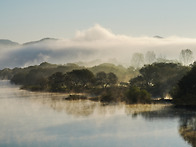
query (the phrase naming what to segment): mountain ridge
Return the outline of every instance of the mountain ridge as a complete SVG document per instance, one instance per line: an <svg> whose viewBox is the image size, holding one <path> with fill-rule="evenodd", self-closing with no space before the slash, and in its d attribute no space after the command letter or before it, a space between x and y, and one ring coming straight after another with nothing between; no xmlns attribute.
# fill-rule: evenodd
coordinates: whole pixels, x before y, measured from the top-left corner
<svg viewBox="0 0 196 147"><path fill-rule="evenodd" d="M55 38L51 38L47 37L48 38L43 38L39 40L35 41L30 41L22 44L26 46L27 45L31 45L36 44L47 41L54 41L59 40Z"/></svg>
<svg viewBox="0 0 196 147"><path fill-rule="evenodd" d="M14 46L19 45L19 43L12 41L8 39L0 39L0 45L5 46Z"/></svg>

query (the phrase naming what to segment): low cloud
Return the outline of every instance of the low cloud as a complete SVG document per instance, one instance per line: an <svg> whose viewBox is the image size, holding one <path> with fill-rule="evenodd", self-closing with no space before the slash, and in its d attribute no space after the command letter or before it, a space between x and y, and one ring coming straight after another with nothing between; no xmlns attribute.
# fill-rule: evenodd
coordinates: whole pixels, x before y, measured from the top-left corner
<svg viewBox="0 0 196 147"><path fill-rule="evenodd" d="M77 62L81 61L84 62L89 62L95 60L102 59L98 61L104 62L115 61L116 63L123 64L127 66L131 65L131 58L132 54L137 52L145 54L148 51L154 51L158 57L165 57L169 59L179 59L180 50L189 48L196 54L196 38L185 38L174 36L169 37L165 38L149 37L147 36L135 37L123 35L118 35L107 29L97 24L87 30L77 31L74 38L68 39L57 39L59 40L50 39L39 41L31 44L23 45L19 45L16 47L0 47L0 68L11 67L19 66L22 67L30 65L38 64L45 61L60 64L65 64L69 62Z"/></svg>

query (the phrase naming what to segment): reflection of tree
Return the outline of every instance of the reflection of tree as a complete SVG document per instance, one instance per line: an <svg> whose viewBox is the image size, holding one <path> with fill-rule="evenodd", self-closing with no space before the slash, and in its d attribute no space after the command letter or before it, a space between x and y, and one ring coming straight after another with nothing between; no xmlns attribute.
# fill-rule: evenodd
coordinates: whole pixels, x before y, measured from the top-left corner
<svg viewBox="0 0 196 147"><path fill-rule="evenodd" d="M147 120L151 120L166 119L175 119L181 117L182 117L185 115L181 116L182 115L184 111L173 108L173 106L169 104L154 104L156 105L151 104L147 104L143 105L144 104L139 105L137 104L135 105L131 105L130 104L129 109L126 109L126 113L129 115L133 115L135 116L140 115Z"/></svg>
<svg viewBox="0 0 196 147"><path fill-rule="evenodd" d="M96 103L92 103L88 101L70 101L67 103L66 104L65 110L67 114L70 114L76 116L88 116L92 114L93 113L96 106Z"/></svg>
<svg viewBox="0 0 196 147"><path fill-rule="evenodd" d="M180 120L180 124L179 133L183 138L186 141L194 147L196 147L196 117L189 117L185 118L181 118Z"/></svg>
<svg viewBox="0 0 196 147"><path fill-rule="evenodd" d="M124 109L125 105L124 104L120 105L104 105L101 103L88 100L65 100L61 97L56 98L52 97L54 98L48 99L46 100L45 98L43 99L36 100L36 102L40 102L43 104L48 106L54 110L58 112L65 112L65 114L71 115L75 117L82 117L99 116L103 116L115 114L123 111L124 113Z"/></svg>
<svg viewBox="0 0 196 147"><path fill-rule="evenodd" d="M84 116L88 116L92 114L93 114L95 108L97 107L98 103L93 102L86 100L87 101L83 100L73 100L69 101L60 99L50 99L52 100L48 100L45 104L49 105L50 107L56 111L60 112L64 112L69 115L78 116L76 117Z"/></svg>
<svg viewBox="0 0 196 147"><path fill-rule="evenodd" d="M183 109L178 109L174 108L170 105L166 104L157 104L153 105L153 104L149 105L149 104L144 105L140 104L134 105L127 105L123 104L115 105L103 105L100 103L87 100L73 100L71 101L63 100L64 94L54 94L32 93L31 92L32 96L34 98L30 99L39 104L48 106L49 108L59 112L65 112L65 114L75 117L89 117L96 118L100 116L102 118L106 116L112 116L118 114L122 114L120 115L126 114L129 116L136 117L138 114L147 120L156 120L167 119L169 120L176 119L180 118L179 125L179 133L182 137L187 142L194 147L196 147L196 112L190 111ZM26 93L29 95L30 93ZM23 97L22 94L21 97Z"/></svg>
<svg viewBox="0 0 196 147"><path fill-rule="evenodd" d="M153 119L157 117L155 116L162 116L158 114L161 114L159 113L164 114L165 110L169 109L170 107L170 105L160 104L154 104L156 105L148 104L136 104L134 105L128 105L127 104L126 109L125 111L127 115L133 115L131 116L136 117L138 115L142 115L144 118L149 119ZM164 109L165 108L167 109Z"/></svg>
<svg viewBox="0 0 196 147"><path fill-rule="evenodd" d="M127 107L126 112L128 115L132 115L134 117L140 115L144 118L148 120L165 119L173 119L180 118L179 123L179 133L185 141L187 141L191 146L196 147L196 113L195 111L191 111L184 109L177 109L171 106L167 105L129 105L131 106Z"/></svg>

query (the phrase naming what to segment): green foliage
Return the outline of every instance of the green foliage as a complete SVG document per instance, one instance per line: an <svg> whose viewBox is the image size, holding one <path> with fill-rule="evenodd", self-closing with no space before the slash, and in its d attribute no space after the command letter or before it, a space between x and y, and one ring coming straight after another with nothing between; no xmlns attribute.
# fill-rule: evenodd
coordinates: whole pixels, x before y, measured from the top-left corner
<svg viewBox="0 0 196 147"><path fill-rule="evenodd" d="M12 70L8 68L4 68L6 69L0 70L0 76L1 74L0 79L4 80L5 79L10 79L12 75Z"/></svg>
<svg viewBox="0 0 196 147"><path fill-rule="evenodd" d="M135 78L130 80L131 87L132 86L136 86L146 90L151 93L153 97L160 97L164 98L169 92L172 87L176 85L179 80L186 74L189 69L188 67L183 66L179 64L169 63L155 63L151 65L147 65L140 69L140 74L142 74Z"/></svg>
<svg viewBox="0 0 196 147"><path fill-rule="evenodd" d="M25 68L21 68L7 69L0 70L0 79L6 79L11 80L12 83L23 85L32 85L39 84L40 82L37 83L36 81L46 80L49 77L53 74L57 72L61 72L64 74L72 71L75 70L85 69L86 68L82 66L78 66L78 65L73 63L69 63L65 65L60 65L52 64L45 62L44 62L39 65L31 66ZM138 75L138 71L136 70L132 67L126 68L120 65L119 66L113 65L115 64L104 63L87 69L89 70L94 74L104 71L106 74L113 73L118 77L119 81L126 82L131 78L132 78ZM40 79L38 78L41 77Z"/></svg>
<svg viewBox="0 0 196 147"><path fill-rule="evenodd" d="M113 73L111 72L107 74L106 73L102 71L103 72L98 72L96 75L95 79L95 83L97 86L101 86L102 88L106 88L107 86L111 86L110 87L115 85L118 81L118 77Z"/></svg>
<svg viewBox="0 0 196 147"><path fill-rule="evenodd" d="M150 103L151 101L151 96L146 90L138 88L139 87L131 86L129 89L128 93L127 94L127 102L131 104L140 103Z"/></svg>
<svg viewBox="0 0 196 147"><path fill-rule="evenodd" d="M115 85L117 83L118 79L116 75L113 73L111 72L107 74L107 84L111 86Z"/></svg>
<svg viewBox="0 0 196 147"><path fill-rule="evenodd" d="M15 84L19 84L20 85L25 83L26 79L26 75L28 74L24 72L20 72L16 74L12 77L11 82Z"/></svg>
<svg viewBox="0 0 196 147"><path fill-rule="evenodd" d="M63 65L49 64L51 63L44 62L39 65L31 66L24 68L20 68L8 69L0 70L0 78L6 78L11 79L12 83L21 85L23 89L34 91L41 91L64 92L86 92L99 97L99 100L103 101L112 102L117 102L125 100L125 94L127 89L127 81L125 80L131 77L135 77L139 72L132 67L126 68L121 65L117 66L113 64L109 64L107 63L92 67L87 69L84 67L69 63L70 64ZM119 77L126 81L124 86L118 86Z"/></svg>
<svg viewBox="0 0 196 147"><path fill-rule="evenodd" d="M80 70L74 70L70 72L68 72L65 76L66 81L65 79L66 86L70 89L68 90L71 90L73 89L77 91L81 89L88 88L92 85L94 78L94 74L90 71L87 69L82 69Z"/></svg>
<svg viewBox="0 0 196 147"><path fill-rule="evenodd" d="M107 92L106 94L106 92L102 94L100 98L100 101L105 103L109 103L114 102L114 97L113 97L111 92Z"/></svg>
<svg viewBox="0 0 196 147"><path fill-rule="evenodd" d="M192 66L194 67L182 78L174 89L172 89L171 94L173 98L174 103L177 105L196 105L196 66Z"/></svg>
<svg viewBox="0 0 196 147"><path fill-rule="evenodd" d="M106 73L102 71L103 72L98 72L95 77L95 84L98 86L102 86L100 87L104 88L107 82L107 74Z"/></svg>
<svg viewBox="0 0 196 147"><path fill-rule="evenodd" d="M50 91L56 92L60 92L65 91L64 87L64 83L65 77L63 74L64 73L58 72L56 73L55 73L51 76L49 78L49 83Z"/></svg>
<svg viewBox="0 0 196 147"><path fill-rule="evenodd" d="M116 102L117 103L123 101L125 101L126 94L127 88L123 87L119 87L115 86L117 87L109 87L105 89L102 90L100 96L100 101L106 103Z"/></svg>
<svg viewBox="0 0 196 147"><path fill-rule="evenodd" d="M136 69L132 67L126 68L121 65L116 66L116 65L109 63L102 63L104 64L100 64L100 65L89 68L90 72L91 71L95 74L96 74L103 71L106 73L110 73L111 72L113 73L118 77L119 81L127 82L129 79L138 75L138 71L136 70L134 70Z"/></svg>

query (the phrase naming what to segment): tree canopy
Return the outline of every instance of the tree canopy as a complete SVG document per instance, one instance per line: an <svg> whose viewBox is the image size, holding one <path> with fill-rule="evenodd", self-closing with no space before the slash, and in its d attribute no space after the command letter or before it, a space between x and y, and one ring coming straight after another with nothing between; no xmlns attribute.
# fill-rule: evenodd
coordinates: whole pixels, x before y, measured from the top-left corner
<svg viewBox="0 0 196 147"><path fill-rule="evenodd" d="M196 65L194 65L192 69L179 81L177 85L171 92L171 94L173 98L175 104L178 105L196 105Z"/></svg>
<svg viewBox="0 0 196 147"><path fill-rule="evenodd" d="M152 97L165 97L169 92L172 87L185 75L189 68L187 67L185 67L179 64L169 63L155 63L151 65L147 65L140 69L140 75L137 77L130 80L131 87L132 86L136 86L146 90L152 94Z"/></svg>

